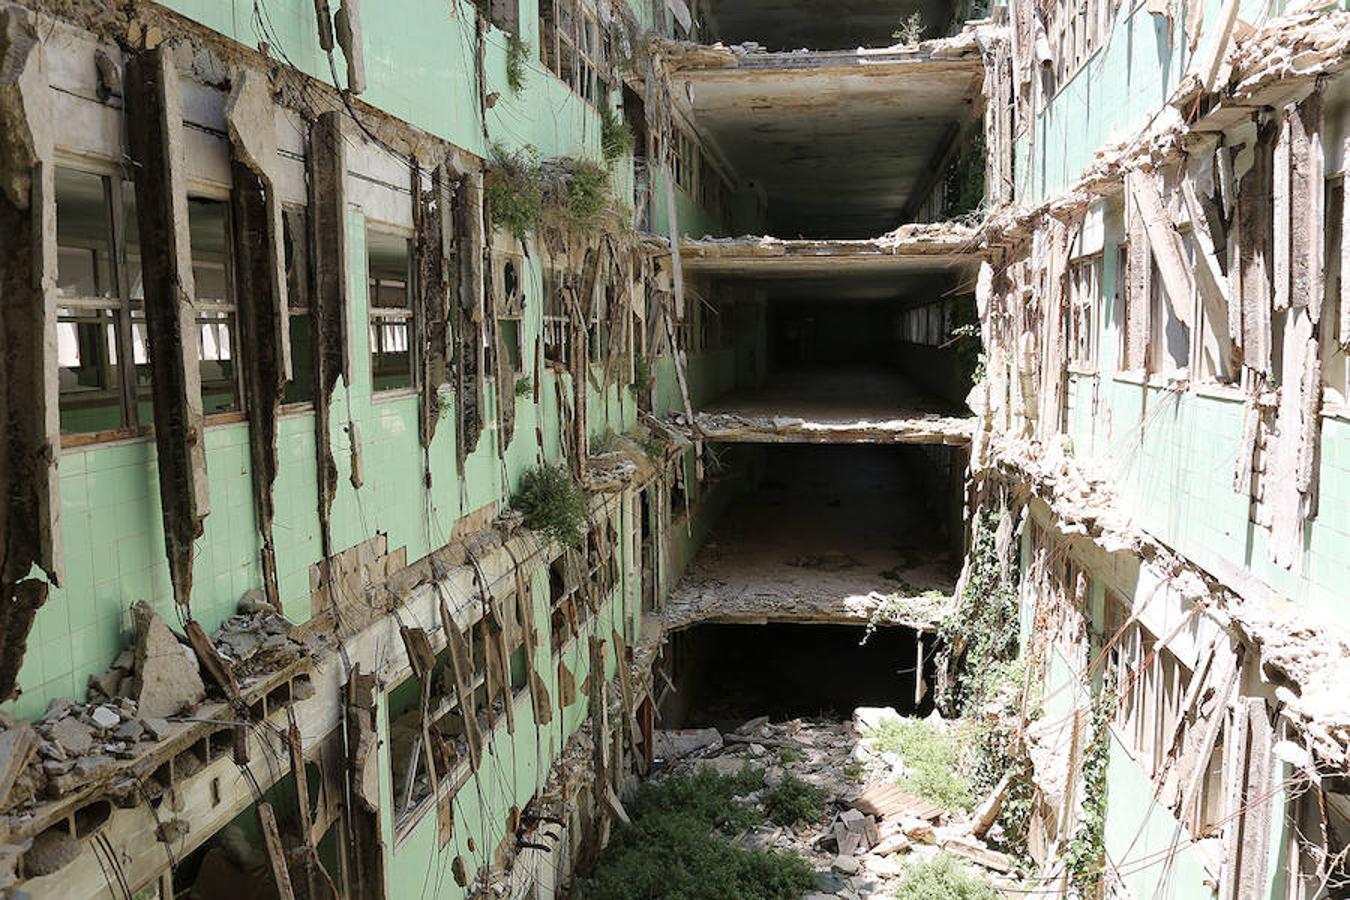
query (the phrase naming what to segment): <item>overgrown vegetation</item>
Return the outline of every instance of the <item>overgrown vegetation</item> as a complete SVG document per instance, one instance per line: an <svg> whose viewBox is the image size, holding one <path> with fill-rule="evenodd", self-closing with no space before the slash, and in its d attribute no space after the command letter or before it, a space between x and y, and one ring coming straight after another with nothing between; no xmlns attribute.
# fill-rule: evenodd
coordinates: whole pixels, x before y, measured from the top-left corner
<svg viewBox="0 0 1350 900"><path fill-rule="evenodd" d="M632 129L619 113L607 107L601 111L601 146L604 159L611 163L630 153L634 144L634 137Z"/></svg>
<svg viewBox="0 0 1350 900"><path fill-rule="evenodd" d="M983 131L976 131L967 146L948 168L944 181L944 193L948 217L961 217L983 209L986 192L986 147Z"/></svg>
<svg viewBox="0 0 1350 900"><path fill-rule="evenodd" d="M653 375L650 362L645 355L637 354L634 361L634 378L632 386L633 390L640 396L646 395L651 389L653 382Z"/></svg>
<svg viewBox="0 0 1350 900"><path fill-rule="evenodd" d="M491 164L485 179L485 194L494 227L507 230L520 241L524 241L529 233L535 229L542 215L544 194L542 170L534 148L511 152L495 143L490 150Z"/></svg>
<svg viewBox="0 0 1350 900"><path fill-rule="evenodd" d="M546 167L544 198L545 212L549 218L568 231L584 233L593 233L599 230L610 202L610 177L607 170L595 163L587 160L564 159L552 162Z"/></svg>
<svg viewBox="0 0 1350 900"><path fill-rule="evenodd" d="M565 464L551 465L544 464L526 471L522 476L519 488L512 500L512 506L523 514L526 526L566 546L579 546L586 535L587 495L575 481Z"/></svg>
<svg viewBox="0 0 1350 900"><path fill-rule="evenodd" d="M514 389L515 397L522 397L529 396L533 390L533 384L532 379L527 376L516 379Z"/></svg>
<svg viewBox="0 0 1350 900"><path fill-rule="evenodd" d="M1106 778L1109 759L1110 738L1108 726L1115 706L1113 690L1103 690L1094 700L1091 725L1091 738L1084 752L1081 794L1082 800L1078 824L1066 848L1065 861L1070 883L1082 900L1095 900L1102 896L1102 873L1105 856L1104 830L1107 796Z"/></svg>
<svg viewBox="0 0 1350 900"><path fill-rule="evenodd" d="M1005 672L1003 664L1018 658L1019 632L1016 554L1011 552L1006 573L999 559L995 539L1000 517L991 508L984 508L978 513L973 542L968 558L965 585L955 606L939 627L940 662L946 672L939 685L938 700L940 706L951 713L963 716L977 712L1002 681Z"/></svg>
<svg viewBox="0 0 1350 900"><path fill-rule="evenodd" d="M922 15L918 10L900 21L898 28L892 33L892 38L899 43L906 46L916 45L921 42L925 28Z"/></svg>
<svg viewBox="0 0 1350 900"><path fill-rule="evenodd" d="M987 352L983 346L980 325L974 321L958 326L951 331L952 338L957 340L956 351L964 369L968 371L971 384L975 385L984 381L987 374Z"/></svg>
<svg viewBox="0 0 1350 900"><path fill-rule="evenodd" d="M826 796L824 791L803 781L789 772L777 785L769 789L763 796L763 802L769 819L776 825L785 826L814 822L821 817L822 807Z"/></svg>
<svg viewBox="0 0 1350 900"><path fill-rule="evenodd" d="M577 885L577 896L586 900L628 900L638 897L650 900L721 900L732 897L748 900L796 900L815 883L812 866L797 854L744 849L732 842L729 837L761 823L762 817L751 805L737 799L763 787L763 770L746 767L737 775L728 777L706 770L674 776L659 783L643 784L629 809L632 823L618 825L596 871Z"/></svg>
<svg viewBox="0 0 1350 900"><path fill-rule="evenodd" d="M903 790L937 804L950 811L967 811L973 806L974 798L971 784L961 771L962 742L954 726L944 731L922 719L886 719L868 735L879 752L890 752L899 755L909 773L898 782Z"/></svg>
<svg viewBox="0 0 1350 900"><path fill-rule="evenodd" d="M977 514L964 585L955 607L939 627L939 705L951 714L963 717L966 733L963 766L977 795L988 795L1006 773L1013 773L998 821L1004 845L1021 858L1025 845L1034 791L1029 763L1017 726L1008 712L1017 708L1025 676L1024 665L1019 655L1018 578L1015 534L1010 531L1006 572L999 559L996 534L1002 514L987 506Z"/></svg>
<svg viewBox="0 0 1350 900"><path fill-rule="evenodd" d="M998 900L999 895L984 876L977 873L949 853L941 852L930 860L910 865L893 896L907 900Z"/></svg>
<svg viewBox="0 0 1350 900"><path fill-rule="evenodd" d="M526 78L526 70L531 54L531 48L529 44L516 34L510 34L508 38L506 58L506 79L508 87L513 95L518 95L524 90Z"/></svg>
<svg viewBox="0 0 1350 900"><path fill-rule="evenodd" d="M612 430L591 439L589 443L589 452L593 455L600 455L615 452L622 449L622 442L618 434Z"/></svg>
<svg viewBox="0 0 1350 900"><path fill-rule="evenodd" d="M899 582L899 590L883 598L869 616L860 645L865 645L880 626L903 621L907 614L912 614L932 603L937 603L947 600L947 595L937 589L921 589L899 576L896 570L889 570L881 573L882 577Z"/></svg>

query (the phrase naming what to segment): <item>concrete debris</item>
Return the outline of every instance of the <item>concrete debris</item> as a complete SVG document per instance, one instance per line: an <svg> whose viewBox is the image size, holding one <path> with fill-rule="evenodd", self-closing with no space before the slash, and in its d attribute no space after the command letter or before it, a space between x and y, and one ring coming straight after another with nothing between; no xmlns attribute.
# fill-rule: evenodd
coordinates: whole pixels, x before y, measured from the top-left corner
<svg viewBox="0 0 1350 900"><path fill-rule="evenodd" d="M256 675L273 672L293 662L307 651L306 645L291 637L295 627L286 619L270 610L244 612L227 619L211 638L212 643L227 661L232 662L237 676Z"/></svg>
<svg viewBox="0 0 1350 900"><path fill-rule="evenodd" d="M887 47L824 51L803 48L787 51L767 51L758 42L748 41L728 46L720 41L711 45L657 38L651 39L651 50L660 56L668 71L677 72L705 69L743 68L758 69L787 68L793 69L867 65L871 68L888 63L906 63L910 65L931 61L969 58L980 59L981 51L996 30L980 22L968 22L963 31L952 36L908 44L898 43Z"/></svg>
<svg viewBox="0 0 1350 900"><path fill-rule="evenodd" d="M670 760L685 757L698 752L717 749L722 745L722 735L714 728L671 730L659 730L654 734L655 754L658 758Z"/></svg>
<svg viewBox="0 0 1350 900"><path fill-rule="evenodd" d="M674 760L652 777L656 780L683 772L706 770L730 777L747 768L762 771L767 789L791 776L823 792L820 821L757 829L739 838L742 846L799 853L816 868L816 891L808 898L891 897L911 862L927 861L946 849L988 870L997 886L1012 887L1009 860L973 834L974 820L950 813L935 804L900 793L894 782L899 769L883 762L875 749L865 749L861 766L854 751L869 742L858 734L854 722L888 720L895 711L884 708L859 708L848 721L797 719L776 723L757 716L725 735L720 744L708 744L688 756ZM897 808L880 801L881 812L867 802L897 795L909 798ZM742 796L741 801L760 805L766 791L761 789Z"/></svg>
<svg viewBox="0 0 1350 900"><path fill-rule="evenodd" d="M135 656L136 700L139 708L147 715L164 717L178 714L200 702L205 696L205 689L195 657L187 646L183 645L148 603L142 601L132 606L132 616L137 628Z"/></svg>
<svg viewBox="0 0 1350 900"><path fill-rule="evenodd" d="M67 832L58 828L52 828L37 836L23 858L25 870L30 877L39 877L52 874L59 871L77 859L81 850L80 843Z"/></svg>

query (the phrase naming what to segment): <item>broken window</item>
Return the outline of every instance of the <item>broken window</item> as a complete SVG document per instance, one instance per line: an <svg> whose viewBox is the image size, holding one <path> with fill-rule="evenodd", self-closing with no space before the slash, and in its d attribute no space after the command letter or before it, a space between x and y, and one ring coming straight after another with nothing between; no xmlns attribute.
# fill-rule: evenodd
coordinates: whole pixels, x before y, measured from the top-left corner
<svg viewBox="0 0 1350 900"><path fill-rule="evenodd" d="M676 185L691 196L698 196L698 174L701 162L700 151L697 142L682 128L677 126L673 128L674 146L670 161L673 179Z"/></svg>
<svg viewBox="0 0 1350 900"><path fill-rule="evenodd" d="M550 599L550 623L551 647L556 655L571 638L579 636L590 611L588 605L579 601L581 557L578 552L569 548L553 561L549 569Z"/></svg>
<svg viewBox="0 0 1350 900"><path fill-rule="evenodd" d="M556 367L567 369L571 363L570 321L566 313L565 286L562 273L555 269L544 269L544 303L542 330L544 358Z"/></svg>
<svg viewBox="0 0 1350 900"><path fill-rule="evenodd" d="M372 390L377 393L413 388L414 383L413 371L414 313L412 300L410 239L403 235L367 228L366 237L367 242L369 326Z"/></svg>
<svg viewBox="0 0 1350 900"><path fill-rule="evenodd" d="M199 370L204 414L236 413L241 410L240 372L236 364L238 321L231 265L231 238L228 202L204 197L188 197L189 229L199 347Z"/></svg>
<svg viewBox="0 0 1350 900"><path fill-rule="evenodd" d="M1346 329L1350 321L1350 311L1341 307L1345 301L1342 286L1345 276L1342 271L1344 194L1344 174L1339 174L1326 182L1324 245L1325 272L1323 309L1320 320L1322 343L1322 370L1327 403L1350 404L1350 342Z"/></svg>
<svg viewBox="0 0 1350 900"><path fill-rule="evenodd" d="M600 23L593 7L575 0L541 0L539 8L540 38L540 58L546 67L560 78L574 93L592 105L604 105L597 102L605 99L612 43Z"/></svg>
<svg viewBox="0 0 1350 900"><path fill-rule="evenodd" d="M1069 358L1070 364L1086 371L1095 370L1097 358L1097 329L1101 304L1101 286L1103 259L1101 253L1070 262L1068 274L1069 302L1068 306Z"/></svg>
<svg viewBox="0 0 1350 900"><path fill-rule="evenodd" d="M1189 310L1195 309L1195 297L1175 298L1169 297L1155 261L1152 265L1149 283L1149 320L1151 331L1149 345L1149 372L1185 379L1188 370L1190 349L1190 328L1176 316L1173 304L1182 303ZM1188 262L1193 259L1191 238L1187 233L1184 240Z"/></svg>
<svg viewBox="0 0 1350 900"><path fill-rule="evenodd" d="M58 166L54 175L58 256L57 292L59 296L58 345L60 424L63 432L120 435L124 430L152 424L149 356L140 282L139 245L133 184L116 174L100 174ZM134 362L130 371L122 363L128 358Z"/></svg>
<svg viewBox="0 0 1350 900"><path fill-rule="evenodd" d="M292 376L285 386L283 398L284 404L308 404L314 400L313 330L310 309L307 213L303 207L286 207L283 211L283 242L289 324L289 335Z"/></svg>

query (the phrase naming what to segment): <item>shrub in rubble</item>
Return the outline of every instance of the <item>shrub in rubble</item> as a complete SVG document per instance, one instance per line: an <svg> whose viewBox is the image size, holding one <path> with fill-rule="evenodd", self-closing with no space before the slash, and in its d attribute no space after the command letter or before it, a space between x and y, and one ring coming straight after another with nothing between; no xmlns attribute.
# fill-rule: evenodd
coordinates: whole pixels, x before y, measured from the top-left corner
<svg viewBox="0 0 1350 900"><path fill-rule="evenodd" d="M942 852L929 861L909 866L893 896L905 900L998 900L999 895L988 881L949 853Z"/></svg>
<svg viewBox="0 0 1350 900"><path fill-rule="evenodd" d="M575 481L565 465L541 465L527 471L522 475L519 487L512 501L512 507L522 513L526 526L566 546L579 546L585 536L588 505L587 495Z"/></svg>
<svg viewBox="0 0 1350 900"><path fill-rule="evenodd" d="M763 802L769 818L775 825L790 826L805 822L813 822L821 817L825 794L821 789L806 783L789 773L763 796Z"/></svg>
<svg viewBox="0 0 1350 900"><path fill-rule="evenodd" d="M729 838L763 821L751 805L737 799L763 786L763 772L747 767L735 776L722 776L707 770L673 776L663 781L644 785L630 806L631 824L618 826L596 870L577 885L576 895L583 900L676 900L722 900L733 897L748 900L796 900L814 884L813 868L797 854L744 849Z"/></svg>

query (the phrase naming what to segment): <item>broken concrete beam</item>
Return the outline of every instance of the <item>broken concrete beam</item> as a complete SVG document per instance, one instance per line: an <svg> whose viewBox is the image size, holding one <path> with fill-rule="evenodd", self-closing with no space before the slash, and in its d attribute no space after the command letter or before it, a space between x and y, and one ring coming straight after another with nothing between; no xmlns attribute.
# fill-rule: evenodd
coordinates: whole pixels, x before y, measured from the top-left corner
<svg viewBox="0 0 1350 900"><path fill-rule="evenodd" d="M209 508L193 274L187 207L187 188L179 75L165 46L129 55L126 63L125 104L131 156L137 168L135 187L140 246L162 248L164 252L146 253L141 260L153 387L153 404L163 530L175 600L182 607L190 605L194 543L201 535Z"/></svg>
<svg viewBox="0 0 1350 900"><path fill-rule="evenodd" d="M56 260L53 144L46 55L29 11L11 5L0 12L0 230L6 245L0 260L0 338L7 351L0 358L0 454L0 631L0 701L11 699L35 613L46 597L46 585L29 577L35 564L57 585L61 577L60 506L57 471L60 442L55 298Z"/></svg>
<svg viewBox="0 0 1350 900"><path fill-rule="evenodd" d="M197 664L191 650L183 645L163 621L148 604L143 601L132 606L132 616L136 626L135 671L140 685L136 698L138 711L144 716L163 717L178 714L200 702L205 697L205 690Z"/></svg>
<svg viewBox="0 0 1350 900"><path fill-rule="evenodd" d="M666 759L675 759L701 751L719 749L722 745L722 737L716 728L674 730L662 729L654 732L654 752L656 756Z"/></svg>

